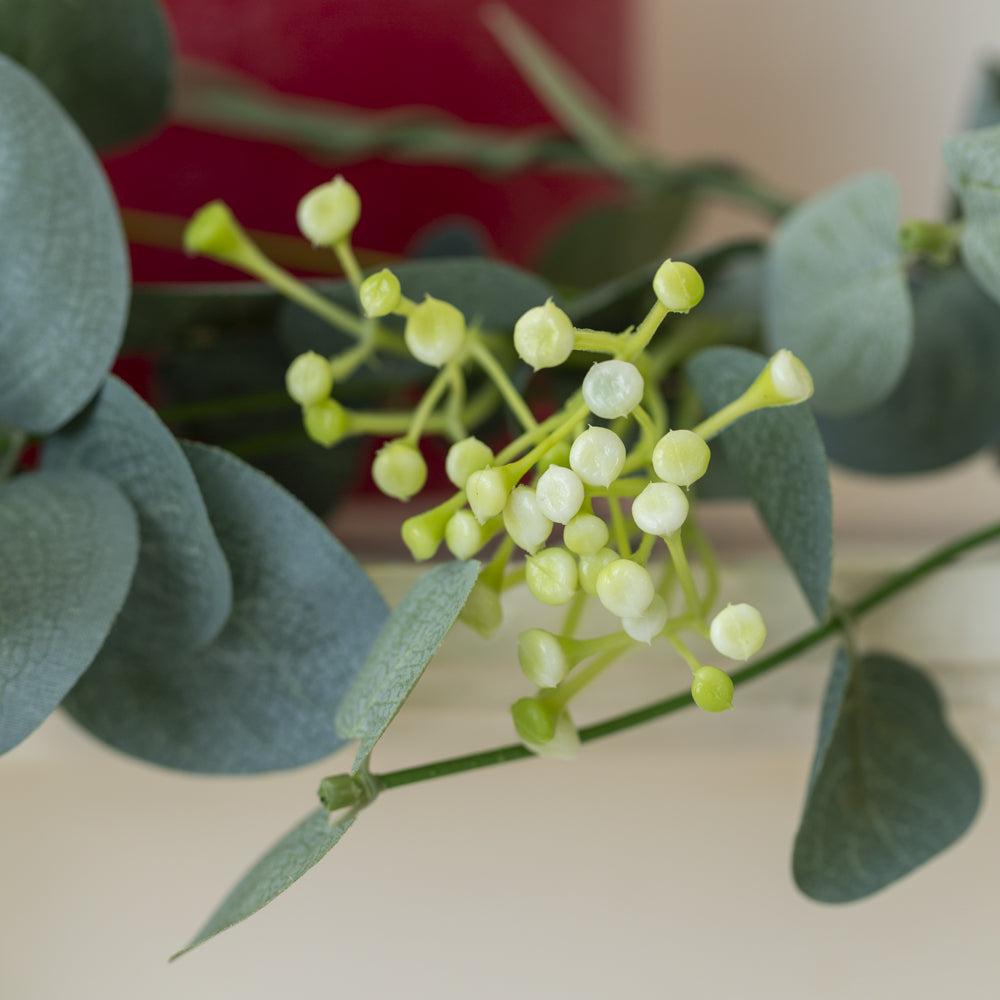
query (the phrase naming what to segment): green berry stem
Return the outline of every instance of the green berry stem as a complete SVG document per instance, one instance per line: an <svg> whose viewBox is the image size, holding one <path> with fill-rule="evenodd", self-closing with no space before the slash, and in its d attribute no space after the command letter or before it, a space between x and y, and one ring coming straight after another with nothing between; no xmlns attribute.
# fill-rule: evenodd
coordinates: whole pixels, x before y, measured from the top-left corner
<svg viewBox="0 0 1000 1000"><path fill-rule="evenodd" d="M586 329L576 329L574 336L574 350L612 355L616 355L622 346L622 335L601 331L597 331Z"/></svg>
<svg viewBox="0 0 1000 1000"><path fill-rule="evenodd" d="M628 525L622 511L618 497L609 493L607 499L615 541L619 554L623 558L631 558L631 553Z"/></svg>
<svg viewBox="0 0 1000 1000"><path fill-rule="evenodd" d="M333 249L340 265L345 275L357 294L363 280L363 274L348 237L334 244Z"/></svg>
<svg viewBox="0 0 1000 1000"><path fill-rule="evenodd" d="M527 473L538 460L543 457L557 444L570 433L578 423L586 418L589 411L585 404L580 404L573 409L555 428L532 449L516 462L509 463L508 467L512 475L518 480ZM568 407L564 407L559 416L565 413Z"/></svg>
<svg viewBox="0 0 1000 1000"><path fill-rule="evenodd" d="M446 435L454 442L461 440L468 435L468 424L464 415L467 397L466 388L466 381L461 366L447 366L450 387L444 417Z"/></svg>
<svg viewBox="0 0 1000 1000"><path fill-rule="evenodd" d="M577 695L595 680L628 649L635 645L635 641L622 632L617 632L591 641L595 648L588 655L599 652L592 661L563 681L555 688L540 697L545 705L555 711L561 710Z"/></svg>
<svg viewBox="0 0 1000 1000"><path fill-rule="evenodd" d="M528 431L535 429L538 424L523 398L493 354L477 335L469 333L466 350L492 381L524 429Z"/></svg>
<svg viewBox="0 0 1000 1000"><path fill-rule="evenodd" d="M673 647L689 666L693 673L700 669L702 665L689 648L679 637L676 632L672 631L665 631L664 635Z"/></svg>
<svg viewBox="0 0 1000 1000"><path fill-rule="evenodd" d="M561 638L571 639L578 627L589 598L588 594L581 588L576 593L570 603L563 622L561 633Z"/></svg>
<svg viewBox="0 0 1000 1000"><path fill-rule="evenodd" d="M374 338L368 335L365 339L336 357L330 359L330 369L335 383L346 379L365 363L372 355L375 349Z"/></svg>
<svg viewBox="0 0 1000 1000"><path fill-rule="evenodd" d="M703 617L707 615L716 602L719 590L719 564L714 551L703 532L693 509L689 513L682 530L690 540L697 554L706 576L706 586L701 607Z"/></svg>
<svg viewBox="0 0 1000 1000"><path fill-rule="evenodd" d="M425 391L417 407L413 410L410 424L404 438L409 444L417 445L421 436L424 432L428 422L443 394L454 384L454 371L459 365L458 357L445 364L437 373Z"/></svg>
<svg viewBox="0 0 1000 1000"><path fill-rule="evenodd" d="M624 344L616 354L617 359L630 361L644 350L669 312L666 306L657 301L651 308L636 330L624 338Z"/></svg>
<svg viewBox="0 0 1000 1000"><path fill-rule="evenodd" d="M645 566L648 562L658 536L650 534L644 534L641 542L633 556L634 561Z"/></svg>
<svg viewBox="0 0 1000 1000"><path fill-rule="evenodd" d="M689 613L703 622L702 600L699 594L688 562L680 531L665 537L666 542L677 578L684 594Z"/></svg>
<svg viewBox="0 0 1000 1000"><path fill-rule="evenodd" d="M759 408L758 404L746 395L742 395L728 404L693 428L694 432L707 441L712 438L738 419Z"/></svg>
<svg viewBox="0 0 1000 1000"><path fill-rule="evenodd" d="M735 671L730 676L736 687L787 663L841 631L846 621L859 619L937 570L967 552L1000 539L1000 521L986 527L959 538L932 553L926 558L891 577L842 609L841 614L829 617L822 623L803 633L769 655ZM519 743L398 770L376 777L383 789L392 788L535 756L532 751ZM676 695L600 721L580 729L579 736L582 743L597 740L672 714L693 704L691 693L686 690Z"/></svg>

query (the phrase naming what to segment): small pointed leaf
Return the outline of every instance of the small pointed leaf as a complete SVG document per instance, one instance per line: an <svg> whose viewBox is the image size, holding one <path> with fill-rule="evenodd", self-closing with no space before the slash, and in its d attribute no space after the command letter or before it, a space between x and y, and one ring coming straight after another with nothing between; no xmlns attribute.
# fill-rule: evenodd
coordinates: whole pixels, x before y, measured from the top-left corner
<svg viewBox="0 0 1000 1000"><path fill-rule="evenodd" d="M0 175L0 227L4 264L0 271L0 419L35 433L49 433L76 414L99 388L122 340L129 290L127 253L113 196L93 152L59 105L27 71L0 54L0 147L3 151Z"/></svg>
<svg viewBox="0 0 1000 1000"><path fill-rule="evenodd" d="M852 666L848 653L838 651L825 697L817 750L793 856L793 874L801 891L822 902L850 902L877 892L944 850L965 832L978 812L982 783L974 763L946 724L940 697L927 677L913 666L886 654L866 654Z"/></svg>
<svg viewBox="0 0 1000 1000"><path fill-rule="evenodd" d="M735 470L744 483L770 533L792 569L817 619L825 617L832 565L832 507L826 454L814 419L806 406L800 405L757 410L726 428L711 445L722 449L728 464ZM706 413L713 413L738 397L748 388L767 362L761 355L741 348L721 347L702 351L688 363L687 372Z"/></svg>
<svg viewBox="0 0 1000 1000"><path fill-rule="evenodd" d="M339 841L353 823L356 815L348 814L333 825L329 824L327 811L319 808L291 830L279 841L247 872L188 945L171 957L171 961L252 915L283 892L323 858Z"/></svg>
<svg viewBox="0 0 1000 1000"><path fill-rule="evenodd" d="M53 712L96 655L127 595L138 553L138 533L135 512L115 485L89 472L40 472L22 475L0 487L0 754L22 741Z"/></svg>
<svg viewBox="0 0 1000 1000"><path fill-rule="evenodd" d="M116 633L66 702L71 714L95 735L125 752L172 768L211 773L251 773L293 767L325 757L344 743L334 730L333 717L388 613L383 600L360 567L323 524L271 480L229 454L207 446L184 445L215 531L233 576L233 611L216 641L198 650L180 650L171 644L149 644L140 631Z"/></svg>
<svg viewBox="0 0 1000 1000"><path fill-rule="evenodd" d="M232 610L232 585L228 565L212 528L198 485L180 445L150 408L124 383L112 376L90 408L46 442L44 467L64 470L85 469L101 474L120 488L138 513L140 524L140 558L129 597L115 627L115 635L130 633L141 637L143 643L177 650L204 645L217 636Z"/></svg>
<svg viewBox="0 0 1000 1000"><path fill-rule="evenodd" d="M772 244L768 262L765 308L765 332L769 350L788 348L807 365L815 382L814 408L819 412L842 416L865 409L885 398L902 376L912 341L912 311L898 235L898 195L892 178L882 174L866 174L851 180L799 206L782 221Z"/></svg>
<svg viewBox="0 0 1000 1000"><path fill-rule="evenodd" d="M352 773L356 773L401 707L419 679L428 663L458 617L478 576L479 563L474 561L456 561L435 567L423 574L411 588L384 624L361 669L344 698L336 717L337 733L346 738L360 739L360 743Z"/></svg>

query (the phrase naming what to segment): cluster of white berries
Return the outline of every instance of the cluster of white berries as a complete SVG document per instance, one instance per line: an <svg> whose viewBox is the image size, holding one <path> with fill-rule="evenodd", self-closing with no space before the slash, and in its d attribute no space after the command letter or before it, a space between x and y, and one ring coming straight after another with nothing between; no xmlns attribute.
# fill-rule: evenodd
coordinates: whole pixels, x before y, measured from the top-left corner
<svg viewBox="0 0 1000 1000"><path fill-rule="evenodd" d="M524 742L540 753L558 756L574 753L578 740L567 709L569 699L609 661L633 644L665 638L692 667L692 699L713 713L731 707L733 682L722 669L700 663L680 636L687 630L706 637L720 655L743 662L760 649L767 633L759 612L748 604L729 605L708 621L711 594L700 592L683 551L690 510L689 488L705 475L712 455L707 440L752 409L798 403L812 395L810 373L788 351L779 351L741 397L691 429L668 427L658 384L649 385L652 337L668 313L688 313L705 293L701 278L691 265L667 260L652 280L657 302L639 326L619 334L577 330L568 314L551 300L527 310L513 327L513 344L519 358L535 371L556 367L586 352L608 355L587 367L579 389L554 416L539 424L500 363L486 335L470 327L456 306L428 295L420 303L407 299L391 269L363 277L350 249L350 235L360 216L360 200L354 188L339 176L302 198L297 215L300 229L314 244L334 249L354 286L363 317L353 329L359 345L333 359L309 351L295 359L286 372L287 393L302 407L305 429L315 441L329 447L350 434L384 432L388 420L346 409L332 397L337 382L371 355L380 336L436 372L419 404L401 417L398 434L379 449L370 471L384 494L407 502L424 488L429 470L418 446L434 416L453 438L444 469L457 492L445 502L404 522L403 538L416 560L431 559L442 543L458 559L477 557L496 535L502 538L481 574L463 616L486 633L499 623L499 594L508 580L522 578L536 600L551 606L570 605L568 623L580 620L580 602L592 596L618 621L611 633L592 639L581 639L537 629L522 632L517 653L523 672L540 690L512 706L513 721ZM478 365L524 427L499 453L467 431L461 417L467 369ZM259 273L268 273L224 207L208 206L189 228L191 246ZM377 323L391 314L403 319L402 335ZM669 589L679 581L684 606L672 611ZM508 569L514 547L524 551L523 569ZM650 558L659 542L669 558L660 566ZM337 307L312 303L320 313ZM589 658L587 671L572 671ZM295 291L308 304L308 292Z"/></svg>

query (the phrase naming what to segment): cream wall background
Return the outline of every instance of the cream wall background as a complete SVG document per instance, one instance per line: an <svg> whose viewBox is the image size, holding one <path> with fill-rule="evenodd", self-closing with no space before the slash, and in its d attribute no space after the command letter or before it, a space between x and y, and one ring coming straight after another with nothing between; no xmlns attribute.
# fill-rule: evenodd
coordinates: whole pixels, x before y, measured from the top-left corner
<svg viewBox="0 0 1000 1000"><path fill-rule="evenodd" d="M396 995L437 1000L652 997L824 1000L874 996L996 998L1000 814L989 799L979 823L962 843L915 877L864 904L832 909L803 901L790 882L788 857L811 755L817 703L828 653L785 676L773 677L741 693L741 710L719 720L691 714L592 746L575 765L523 764L393 792L362 818L329 859L266 911L173 966L165 965L253 858L312 807L316 782L343 760L261 780L182 778L114 755L56 718L0 764L0 998L7 1000L209 1000ZM1000 45L1000 8L985 2L922 3L899 0L634 0L635 128L666 153L736 155L780 185L806 192L875 165L900 177L908 211L934 212L943 184L937 144L954 127L975 57ZM987 563L967 582L954 575L868 626L871 641L893 647L942 667L941 681L958 700L955 721L995 783L1000 776L1000 692L993 679L996 575ZM484 650L459 633L448 645L379 751L382 769L508 741L507 719L493 708L522 693L515 670L498 650L510 647L513 625ZM885 486L842 477L838 484L838 526L864 540L895 540L920 549L958 526L996 516L998 489L984 462L948 475ZM739 563L726 582L734 598L758 585L775 644L803 624L803 604L784 576L754 561ZM590 707L596 715L683 683L641 664L623 677L624 691ZM747 519L724 509L716 526L742 538Z"/></svg>

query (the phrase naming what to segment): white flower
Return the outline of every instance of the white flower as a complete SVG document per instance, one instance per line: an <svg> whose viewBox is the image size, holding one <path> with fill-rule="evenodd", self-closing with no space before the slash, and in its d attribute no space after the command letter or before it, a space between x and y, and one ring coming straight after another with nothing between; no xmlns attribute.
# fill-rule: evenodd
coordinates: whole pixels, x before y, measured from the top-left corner
<svg viewBox="0 0 1000 1000"><path fill-rule="evenodd" d="M684 492L677 486L671 483L649 483L634 500L631 509L633 519L638 527L647 534L665 537L672 535L682 527L689 511L689 504Z"/></svg>
<svg viewBox="0 0 1000 1000"><path fill-rule="evenodd" d="M760 613L754 606L744 603L734 605L730 604L716 615L710 626L710 641L717 651L731 659L745 661L759 651L766 638L766 626Z"/></svg>
<svg viewBox="0 0 1000 1000"><path fill-rule="evenodd" d="M607 360L592 365L583 380L582 391L584 401L592 413L602 418L611 419L627 416L641 403L644 390L644 379L634 364L620 360Z"/></svg>
<svg viewBox="0 0 1000 1000"><path fill-rule="evenodd" d="M626 457L626 448L620 437L609 429L602 427L590 427L576 438L571 448L569 459L570 467L584 483L594 486L606 487L616 480L623 469Z"/></svg>
<svg viewBox="0 0 1000 1000"><path fill-rule="evenodd" d="M548 467L539 478L536 484L536 493L540 509L551 521L566 525L577 514L584 500L584 486L578 475L572 469L553 464Z"/></svg>
<svg viewBox="0 0 1000 1000"><path fill-rule="evenodd" d="M710 449L704 439L690 430L679 429L670 431L660 438L653 451L652 462L655 473L663 481L681 486L689 486L703 476L707 470L710 459Z"/></svg>
<svg viewBox="0 0 1000 1000"><path fill-rule="evenodd" d="M655 587L651 577L646 568L628 559L619 558L605 566L598 575L596 583L597 596L608 611L620 618L639 618L647 611L655 595Z"/></svg>
<svg viewBox="0 0 1000 1000"><path fill-rule="evenodd" d="M535 370L561 365L569 356L574 348L575 336L573 325L568 315L548 300L544 305L530 309L519 318L514 328L513 337L515 349L520 357Z"/></svg>

